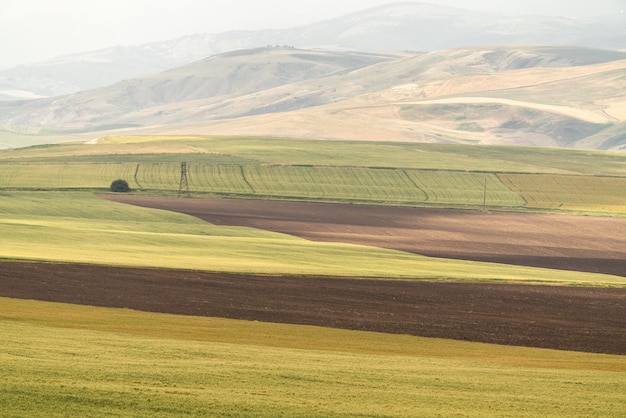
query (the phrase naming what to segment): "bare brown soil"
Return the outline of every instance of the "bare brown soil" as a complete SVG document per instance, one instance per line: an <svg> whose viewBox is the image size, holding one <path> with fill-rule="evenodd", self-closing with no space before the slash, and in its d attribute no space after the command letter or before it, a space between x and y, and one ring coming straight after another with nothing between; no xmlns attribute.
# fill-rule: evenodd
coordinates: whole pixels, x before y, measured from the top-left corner
<svg viewBox="0 0 626 418"><path fill-rule="evenodd" d="M483 342L626 355L626 289L409 281L236 275L184 270L123 268L108 266L43 263L1 262L0 267L0 296L100 306L129 308L146 311L311 325ZM315 240L342 241L392 248L430 255L605 272L624 275L626 254L626 219L500 213L290 202L223 200L165 199L118 195L110 198L118 201L188 213L216 224L249 226L288 233Z"/></svg>
<svg viewBox="0 0 626 418"><path fill-rule="evenodd" d="M479 211L302 202L224 199L171 199L126 195L106 195L110 200L189 214L217 225L230 225L245 226L289 234L311 240L345 242L400 250L430 256L492 262L567 270L593 272L626 276L626 218L503 212L484 213Z"/></svg>
<svg viewBox="0 0 626 418"><path fill-rule="evenodd" d="M497 284L447 283L412 281L344 279L304 277L282 277L220 274L198 271L126 268L91 265L3 262L0 266L0 296L110 307L127 308L145 311L311 325L494 343L626 355L626 289L538 286Z"/></svg>

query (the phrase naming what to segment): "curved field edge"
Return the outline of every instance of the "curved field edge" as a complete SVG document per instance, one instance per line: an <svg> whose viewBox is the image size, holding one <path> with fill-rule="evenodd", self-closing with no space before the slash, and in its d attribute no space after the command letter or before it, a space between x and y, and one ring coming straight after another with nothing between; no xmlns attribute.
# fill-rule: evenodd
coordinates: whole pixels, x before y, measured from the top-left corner
<svg viewBox="0 0 626 418"><path fill-rule="evenodd" d="M626 369L622 356L604 355L513 347L312 327L146 313L124 310L0 298L0 356L5 374L0 386L3 400L2 411L9 415L52 416L112 414L142 416L203 415L238 416L337 416L494 415L537 416L547 413L551 416L620 416L625 402Z"/></svg>
<svg viewBox="0 0 626 418"><path fill-rule="evenodd" d="M425 257L398 251L348 244L306 241L292 236L248 228L215 226L188 215L121 204L101 199L90 193L66 192L4 192L0 201L0 234L4 238L0 242L0 258L9 259L84 263L161 268L179 268L211 271L279 275L312 275L338 277L365 277L407 279L494 281L526 282L599 286L626 286L626 278L600 274L584 273Z"/></svg>

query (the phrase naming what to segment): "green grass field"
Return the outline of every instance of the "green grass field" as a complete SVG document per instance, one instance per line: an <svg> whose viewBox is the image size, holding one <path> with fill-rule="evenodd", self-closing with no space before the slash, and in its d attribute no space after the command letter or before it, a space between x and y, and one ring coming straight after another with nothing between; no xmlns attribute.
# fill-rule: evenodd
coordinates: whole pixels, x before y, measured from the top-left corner
<svg viewBox="0 0 626 418"><path fill-rule="evenodd" d="M571 174L614 176L626 177L626 156L619 153L583 150L516 147L407 143L339 141L320 141L290 138L191 136L122 136L103 138L95 145L73 144L46 145L0 151L0 162L146 162L180 162L183 157L186 161L244 165L248 164L374 167L497 172Z"/></svg>
<svg viewBox="0 0 626 418"><path fill-rule="evenodd" d="M198 196L217 195L287 199L300 199L410 205L519 210L577 211L586 213L626 215L626 156L609 153L498 147L444 146L433 144L354 143L287 139L188 137L110 137L100 145L56 145L14 150L0 153L0 189L59 190L84 189L105 190L114 179L123 178L138 192L152 194L175 193L179 186L181 161L187 162L190 193Z"/></svg>
<svg viewBox="0 0 626 418"><path fill-rule="evenodd" d="M14 259L191 269L226 272L292 275L323 275L337 277L365 277L489 281L502 281L621 286L626 285L626 279L614 276L432 258L396 251L348 244L315 242L284 235L249 228L214 226L193 217L176 213L142 208L112 202L100 198L89 192L5 191L0 194L0 258Z"/></svg>
<svg viewBox="0 0 626 418"><path fill-rule="evenodd" d="M300 326L168 315L0 298L0 362L4 374L0 388L3 416L329 416L477 416L564 417L579 416L620 417L626 406L626 368L623 357L522 348Z"/></svg>
<svg viewBox="0 0 626 418"><path fill-rule="evenodd" d="M191 218L117 205L93 197L93 191L106 191L113 179L126 178L136 193L175 195L180 181L180 161L187 161L191 195L206 196L216 195L392 204L516 210L545 210L617 215L626 215L626 155L585 151L427 144L320 141L273 138L180 136L176 137L108 137L96 145L73 144L47 145L0 152L0 226L2 237L0 257L129 265L152 265L156 259L159 267L179 267L274 274L318 274L378 277L452 278L476 280L527 280L543 282L615 284L615 279L590 275L563 273L472 263L433 260L397 252L336 244L318 244L266 232L231 228L214 228Z"/></svg>
<svg viewBox="0 0 626 418"><path fill-rule="evenodd" d="M569 176L546 174L500 174L499 177L508 188L519 193L525 201L527 207L576 211L583 212L588 211L592 212L625 213L626 209L625 201L626 191L626 185L623 178L609 177Z"/></svg>
<svg viewBox="0 0 626 418"><path fill-rule="evenodd" d="M428 258L396 251L334 243L315 243L276 233L236 227L218 227L184 215L114 203L95 196L118 178L126 178L138 194L175 195L178 189L181 161L188 161L191 195L219 195L481 208L484 202L490 209L566 211L626 215L626 156L609 153L518 148L399 144L347 143L290 139L192 137L112 137L97 145L65 144L0 151L0 258L275 274L518 282L610 286L626 286L626 278L620 277ZM481 344L311 327L168 315L0 298L0 416L486 416L579 416L620 417L626 409L626 364L623 357Z"/></svg>

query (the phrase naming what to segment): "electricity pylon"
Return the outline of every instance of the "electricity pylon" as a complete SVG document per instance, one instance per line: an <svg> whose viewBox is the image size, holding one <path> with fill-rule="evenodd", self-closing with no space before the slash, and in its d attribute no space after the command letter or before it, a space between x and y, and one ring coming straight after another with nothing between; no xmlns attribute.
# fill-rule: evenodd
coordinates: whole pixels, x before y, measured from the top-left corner
<svg viewBox="0 0 626 418"><path fill-rule="evenodd" d="M179 186L178 197L182 197L184 195L188 197L189 195L189 189L187 175L187 166L186 162L181 162L181 173Z"/></svg>

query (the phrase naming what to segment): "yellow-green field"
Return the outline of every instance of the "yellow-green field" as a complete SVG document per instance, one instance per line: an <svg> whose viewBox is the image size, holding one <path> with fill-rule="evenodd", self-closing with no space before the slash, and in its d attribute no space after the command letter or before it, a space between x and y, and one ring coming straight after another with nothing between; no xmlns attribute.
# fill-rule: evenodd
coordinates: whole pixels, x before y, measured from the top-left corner
<svg viewBox="0 0 626 418"><path fill-rule="evenodd" d="M0 357L3 373L0 389L3 416L386 416L546 416L564 417L579 416L620 417L626 406L626 364L621 356L614 356L511 347L309 327L147 313L0 298Z"/></svg>
<svg viewBox="0 0 626 418"><path fill-rule="evenodd" d="M133 162L151 155L153 162L165 162L179 161L182 154L192 161L212 161L245 164L344 166L363 167L383 167L446 170L529 173L577 174L626 177L626 156L620 153L586 150L558 149L527 147L482 146L396 142L318 141L306 139L265 137L180 136L123 136L102 138L95 144L86 146L81 144L43 146L11 150L0 154L0 160L15 160L47 161L70 158L74 161L111 161L111 157Z"/></svg>
<svg viewBox="0 0 626 418"><path fill-rule="evenodd" d="M348 244L315 242L286 235L248 228L215 226L186 215L125 205L102 199L89 192L49 192L6 191L0 194L0 258L46 261L88 263L167 268L182 268L226 272L291 275L323 275L337 277L363 277L491 281L503 281L612 286L626 286L626 278L608 275L532 268L425 257L397 251Z"/></svg>
<svg viewBox="0 0 626 418"><path fill-rule="evenodd" d="M527 207L576 211L593 211L613 213L622 213L626 212L625 198L626 194L626 185L623 178L611 177L568 176L545 174L500 174L499 177L508 188L519 193L526 202Z"/></svg>
<svg viewBox="0 0 626 418"><path fill-rule="evenodd" d="M626 212L626 155L598 152L395 143L349 143L268 138L187 137L110 137L96 145L68 144L0 151L0 259L52 261L194 269L243 273L427 279L545 283L567 285L626 286L624 277L429 258L396 251L344 244L312 242L280 234L239 227L218 227L185 215L119 204L98 197L117 177L126 179L137 194L175 195L179 187L180 161L188 161L190 194L199 196L224 195L372 203L521 210L550 210L624 216ZM0 298L0 416L387 416L521 416L578 416L621 417L626 409L626 363L624 357L482 344L321 328L159 314Z"/></svg>
<svg viewBox="0 0 626 418"><path fill-rule="evenodd" d="M301 199L352 202L515 210L546 210L621 215L626 213L626 155L581 151L530 150L525 148L455 146L428 144L391 144L353 143L267 138L177 137L119 137L105 139L103 144L42 146L0 153L0 189L69 190L82 189L105 190L115 178L125 179L136 192L154 194L175 193L179 187L181 161L187 162L189 190L195 196L219 195L287 199Z"/></svg>

